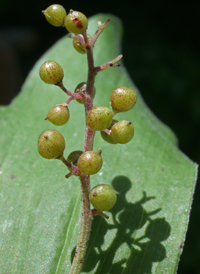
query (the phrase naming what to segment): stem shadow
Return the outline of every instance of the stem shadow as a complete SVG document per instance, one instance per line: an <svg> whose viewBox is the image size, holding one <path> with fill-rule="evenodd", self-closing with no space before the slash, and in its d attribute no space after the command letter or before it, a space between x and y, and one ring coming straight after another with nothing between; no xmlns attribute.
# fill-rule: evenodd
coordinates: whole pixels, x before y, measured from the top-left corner
<svg viewBox="0 0 200 274"><path fill-rule="evenodd" d="M88 250L83 270L83 272L90 272L96 274L122 274L120 273L127 274L133 273L142 274L152 273L152 266L154 262L162 262L166 257L166 250L164 246L161 242L166 240L170 236L171 226L164 218L150 218L154 215L161 211L161 207L153 211L147 212L142 205L156 197L147 197L146 192L143 192L143 197L135 203L127 202L125 195L131 187L131 182L126 176L118 176L113 179L112 184L113 188L118 192L117 203L111 211L114 224L109 224L105 219L100 216L96 216L93 221L90 240L88 246ZM107 234L109 234L109 245L105 247L107 239L105 239ZM144 232L142 235L140 230L143 228ZM72 251L72 259L75 250Z"/></svg>

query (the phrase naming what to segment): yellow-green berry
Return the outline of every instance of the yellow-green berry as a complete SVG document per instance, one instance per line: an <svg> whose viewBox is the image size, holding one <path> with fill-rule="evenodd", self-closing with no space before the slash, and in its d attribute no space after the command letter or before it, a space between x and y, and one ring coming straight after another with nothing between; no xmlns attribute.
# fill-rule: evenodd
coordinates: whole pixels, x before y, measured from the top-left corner
<svg viewBox="0 0 200 274"><path fill-rule="evenodd" d="M80 156L78 160L77 167L78 165L79 170L83 173L87 175L91 175L95 174L101 169L103 161L101 155L101 151L87 151L80 155Z"/></svg>
<svg viewBox="0 0 200 274"><path fill-rule="evenodd" d="M114 112L124 112L129 110L135 105L137 98L137 96L136 91L129 87L120 86L122 87L118 87L112 91L110 98L110 102Z"/></svg>
<svg viewBox="0 0 200 274"><path fill-rule="evenodd" d="M53 129L49 130L46 130L41 133L38 139L38 151L42 157L46 158L47 159L53 159L61 157L65 148L65 140L63 136L59 131Z"/></svg>
<svg viewBox="0 0 200 274"><path fill-rule="evenodd" d="M43 81L48 84L60 85L62 84L62 80L64 76L64 73L62 68L57 62L53 61L45 61L40 68L39 73L40 76Z"/></svg>
<svg viewBox="0 0 200 274"><path fill-rule="evenodd" d="M60 126L61 126L67 123L69 119L70 115L68 107L66 104L55 105L52 109L51 108L47 114L47 118L46 116L45 120L48 120L55 125Z"/></svg>
<svg viewBox="0 0 200 274"><path fill-rule="evenodd" d="M114 141L110 134L107 133L103 131L101 131L101 135L103 139L107 142L111 144L116 144L118 143ZM119 121L113 119L111 124L108 128L108 130L111 130L112 126Z"/></svg>
<svg viewBox="0 0 200 274"><path fill-rule="evenodd" d="M43 11L42 12L44 15L47 21L52 25L56 27L63 26L64 26L64 20L66 16L67 16L66 11L62 5L56 4L52 4L54 5L51 5L46 9Z"/></svg>
<svg viewBox="0 0 200 274"><path fill-rule="evenodd" d="M116 202L117 198L117 196L114 190L110 185L105 184L101 184L96 186L90 191L89 198L91 203L96 210L101 211L106 211L112 209Z"/></svg>
<svg viewBox="0 0 200 274"><path fill-rule="evenodd" d="M88 26L88 20L86 16L82 13L78 11L75 11L71 9L69 13L65 18L65 23L64 23L66 28L69 32L77 34L81 34L85 32Z"/></svg>
<svg viewBox="0 0 200 274"><path fill-rule="evenodd" d="M86 82L82 82L78 84L75 89L74 92L80 94L80 95L85 94L86 94L87 83ZM94 97L96 93L96 89L94 86L92 98L94 98ZM82 104L85 102L78 99L76 101Z"/></svg>
<svg viewBox="0 0 200 274"><path fill-rule="evenodd" d="M108 108L104 106L95 106L88 111L86 118L86 122L88 126L92 129L96 131L101 131L107 128L111 125L113 116L112 111Z"/></svg>
<svg viewBox="0 0 200 274"><path fill-rule="evenodd" d="M126 120L122 120L114 124L111 129L111 133L110 134L114 141L118 142L116 143L124 144L130 142L134 135L134 128L131 122Z"/></svg>

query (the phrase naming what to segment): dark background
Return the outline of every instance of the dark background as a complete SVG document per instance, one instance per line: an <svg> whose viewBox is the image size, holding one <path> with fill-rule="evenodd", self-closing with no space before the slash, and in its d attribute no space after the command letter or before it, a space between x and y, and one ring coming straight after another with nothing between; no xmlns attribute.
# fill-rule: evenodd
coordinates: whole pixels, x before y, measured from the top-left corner
<svg viewBox="0 0 200 274"><path fill-rule="evenodd" d="M171 127L178 137L180 149L194 161L200 163L199 125L200 119L200 39L199 35L200 25L200 1L190 1L186 3L171 0L167 1L154 0L142 1L122 1L118 2L108 1L66 1L61 0L56 2L63 5L67 11L71 8L81 11L89 17L99 12L112 13L122 19L124 26L124 35L123 46L124 62L133 80L141 92L144 99L152 111L165 123ZM52 44L66 33L65 29L50 27L40 11L55 3L44 0L26 1L0 0L0 9L0 104L8 104L19 91L21 86L29 71L37 60ZM195 274L200 273L200 219L199 215L200 207L199 197L200 193L200 188L197 184L188 232L184 249L179 266L178 274Z"/></svg>

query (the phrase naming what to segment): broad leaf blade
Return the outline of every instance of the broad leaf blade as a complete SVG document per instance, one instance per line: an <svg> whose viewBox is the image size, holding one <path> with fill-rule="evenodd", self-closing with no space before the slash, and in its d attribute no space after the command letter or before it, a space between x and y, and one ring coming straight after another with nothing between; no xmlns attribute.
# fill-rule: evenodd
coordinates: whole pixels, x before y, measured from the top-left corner
<svg viewBox="0 0 200 274"><path fill-rule="evenodd" d="M69 273L71 265L71 258L77 239L80 222L80 188L78 178L74 176L67 180L63 177L69 171L58 161L41 159L37 151L37 140L40 133L47 128L56 128L48 122L43 120L50 108L59 103L66 101L66 95L56 87L44 84L39 78L38 72L41 64L47 60L54 60L61 64L65 72L64 83L68 89L73 90L78 83L87 80L87 69L86 56L75 52L70 39L66 37L54 45L35 65L24 85L21 93L12 103L9 107L1 108L1 175L1 212L1 273L53 273ZM112 184L118 194L118 203L109 214L110 218L107 222L99 216L95 218L87 255L87 259L84 269L84 273L118 273L175 273L185 236L195 183L197 167L176 147L176 138L169 128L162 124L149 110L140 96L134 109L125 113L117 114L116 119L126 119L132 121L135 128L135 135L133 140L126 145L109 145L102 140L98 132L95 138L95 149L102 149L104 162L102 170L96 175L92 176L92 186L101 183ZM120 53L119 48L122 30L120 20L110 15L111 21L97 42L94 49L95 64L99 65L116 57ZM98 90L93 104L109 106L109 97L111 92L116 86L125 85L134 87L124 67L106 70L97 75L95 86ZM71 151L82 149L84 136L84 123L83 106L73 101L69 107L71 116L67 126L59 127L60 132L66 137L66 157ZM93 35L96 29L98 20L104 21L108 16L98 15L90 19L90 28L89 33Z"/></svg>

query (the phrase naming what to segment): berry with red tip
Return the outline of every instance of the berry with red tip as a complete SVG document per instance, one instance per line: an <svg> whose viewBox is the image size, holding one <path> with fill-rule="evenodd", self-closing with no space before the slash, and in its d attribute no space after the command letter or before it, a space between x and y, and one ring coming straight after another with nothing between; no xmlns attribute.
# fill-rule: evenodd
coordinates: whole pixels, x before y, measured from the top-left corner
<svg viewBox="0 0 200 274"><path fill-rule="evenodd" d="M116 202L117 198L117 196L114 190L110 185L105 184L101 184L96 186L90 191L89 198L91 203L96 210L101 211L106 211L112 209Z"/></svg>
<svg viewBox="0 0 200 274"><path fill-rule="evenodd" d="M47 21L52 25L56 27L63 26L64 26L64 20L66 16L67 16L66 11L62 5L56 4L52 4L54 5L51 5L46 9L43 11L42 12L44 15Z"/></svg>
<svg viewBox="0 0 200 274"><path fill-rule="evenodd" d="M103 161L101 155L101 151L87 151L80 155L80 156L78 160L77 167L78 165L79 170L83 173L87 175L92 175L96 173L101 169Z"/></svg>
<svg viewBox="0 0 200 274"><path fill-rule="evenodd" d="M65 18L65 23L64 23L66 28L69 32L77 34L81 34L86 31L86 30L88 26L88 20L86 16L82 13L78 11L75 11L71 9L69 13Z"/></svg>
<svg viewBox="0 0 200 274"><path fill-rule="evenodd" d="M86 118L86 122L88 126L92 129L96 131L101 131L107 128L111 125L113 116L112 111L108 108L104 106L95 106L88 111Z"/></svg>
<svg viewBox="0 0 200 274"><path fill-rule="evenodd" d="M50 130L46 130L41 133L38 139L38 151L42 157L46 158L47 159L53 159L61 157L65 148L65 140L63 136L59 131L52 129Z"/></svg>
<svg viewBox="0 0 200 274"><path fill-rule="evenodd" d="M122 87L118 87L112 91L110 98L110 102L114 112L124 112L129 110L135 105L137 98L137 96L136 91L129 87L120 86Z"/></svg>
<svg viewBox="0 0 200 274"><path fill-rule="evenodd" d="M53 61L45 61L40 68L39 73L40 76L43 81L48 84L60 85L62 84L62 80L64 76L64 73L62 68L57 62Z"/></svg>
<svg viewBox="0 0 200 274"><path fill-rule="evenodd" d="M122 120L114 124L111 129L111 133L110 134L114 141L118 142L116 143L124 144L130 142L134 135L134 128L131 122L126 120Z"/></svg>

